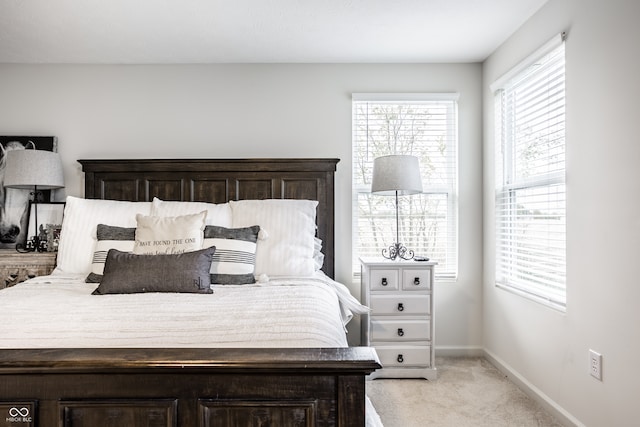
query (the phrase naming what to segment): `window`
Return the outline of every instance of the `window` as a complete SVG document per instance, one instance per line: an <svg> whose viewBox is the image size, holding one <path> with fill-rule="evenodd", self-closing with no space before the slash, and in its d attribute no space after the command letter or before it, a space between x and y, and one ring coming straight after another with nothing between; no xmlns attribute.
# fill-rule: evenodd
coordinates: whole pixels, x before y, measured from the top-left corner
<svg viewBox="0 0 640 427"><path fill-rule="evenodd" d="M496 178L496 279L498 285L563 310L566 304L565 269L566 250L565 177L565 83L564 44L559 36L540 50L524 65L520 66L491 88L495 90L497 151Z"/></svg>
<svg viewBox="0 0 640 427"><path fill-rule="evenodd" d="M353 149L353 233L354 249L353 270L356 275L360 272L358 257L363 256L381 256L382 249L387 248L396 241L395 197L371 194L371 183L373 162L376 157L393 154L413 155L419 157L423 186L423 194L399 197L400 241L417 255L426 256L440 264L436 270L438 278L455 278L457 274L457 94L354 94L352 103Z"/></svg>

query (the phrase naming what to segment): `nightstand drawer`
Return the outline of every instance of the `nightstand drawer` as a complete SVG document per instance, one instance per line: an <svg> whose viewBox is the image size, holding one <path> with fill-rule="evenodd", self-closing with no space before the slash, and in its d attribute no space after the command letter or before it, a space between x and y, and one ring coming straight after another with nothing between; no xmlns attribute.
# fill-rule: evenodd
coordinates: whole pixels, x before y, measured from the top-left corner
<svg viewBox="0 0 640 427"><path fill-rule="evenodd" d="M372 269L370 273L370 285L371 289L376 291L381 290L399 290L399 276L397 268L393 270L379 269Z"/></svg>
<svg viewBox="0 0 640 427"><path fill-rule="evenodd" d="M403 272L402 290L419 291L425 291L431 289L431 273L429 270L419 269L404 269Z"/></svg>
<svg viewBox="0 0 640 427"><path fill-rule="evenodd" d="M371 295L370 306L373 315L393 315L401 313L405 315L426 315L430 314L430 295L403 295Z"/></svg>
<svg viewBox="0 0 640 427"><path fill-rule="evenodd" d="M431 366L431 350L429 346L376 346L375 348L383 368L414 366Z"/></svg>
<svg viewBox="0 0 640 427"><path fill-rule="evenodd" d="M430 320L379 320L375 318L371 320L371 341L417 341L430 340L431 336L430 331Z"/></svg>

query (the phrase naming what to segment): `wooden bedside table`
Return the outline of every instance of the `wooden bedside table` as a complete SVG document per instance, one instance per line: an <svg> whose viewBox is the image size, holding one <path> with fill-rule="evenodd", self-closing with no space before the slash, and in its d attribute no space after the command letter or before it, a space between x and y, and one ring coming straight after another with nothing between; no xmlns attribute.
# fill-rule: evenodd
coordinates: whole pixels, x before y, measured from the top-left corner
<svg viewBox="0 0 640 427"><path fill-rule="evenodd" d="M434 321L433 290L435 262L413 261L393 261L382 258L361 258L361 281L362 303L370 307L372 312L362 317L362 345L374 346L384 368L373 372L369 378L422 378L433 380L438 377L434 361Z"/></svg>
<svg viewBox="0 0 640 427"><path fill-rule="evenodd" d="M57 252L40 252L20 253L13 249L0 249L0 289L12 286L33 277L50 274L55 267Z"/></svg>

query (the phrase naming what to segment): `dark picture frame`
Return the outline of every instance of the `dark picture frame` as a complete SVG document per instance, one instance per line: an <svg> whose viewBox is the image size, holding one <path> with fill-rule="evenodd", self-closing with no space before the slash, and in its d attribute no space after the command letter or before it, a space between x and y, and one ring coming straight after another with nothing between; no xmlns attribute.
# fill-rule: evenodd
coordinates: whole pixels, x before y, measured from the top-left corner
<svg viewBox="0 0 640 427"><path fill-rule="evenodd" d="M24 245L27 239L32 236L33 231L29 232L28 223L29 201L33 200L33 196L29 190L9 189L4 187L4 170L6 166L6 152L18 149L33 149L57 152L57 138L53 136L0 136L0 248L10 248L15 249L17 244ZM44 190L40 201L47 202L51 200L51 190Z"/></svg>

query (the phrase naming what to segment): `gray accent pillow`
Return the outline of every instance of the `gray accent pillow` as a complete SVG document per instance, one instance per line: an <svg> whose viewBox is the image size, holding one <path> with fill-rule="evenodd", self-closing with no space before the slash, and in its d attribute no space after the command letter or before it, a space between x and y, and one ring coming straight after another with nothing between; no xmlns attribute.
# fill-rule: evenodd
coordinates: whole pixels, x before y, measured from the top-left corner
<svg viewBox="0 0 640 427"><path fill-rule="evenodd" d="M256 226L241 228L229 228L207 225L204 230L204 247L215 246L216 250L211 267L210 279L212 284L225 284L230 285L251 284L256 282L254 275L258 235L261 227Z"/></svg>
<svg viewBox="0 0 640 427"><path fill-rule="evenodd" d="M99 286L93 293L95 295L141 293L147 292L200 293L209 294L213 292L210 286L210 272L211 264L216 248L212 247L201 250L176 254L142 255L119 251L115 249L109 250L106 261L102 280Z"/></svg>
<svg viewBox="0 0 640 427"><path fill-rule="evenodd" d="M86 283L100 283L102 276L107 254L110 249L117 249L124 252L132 252L135 244L135 227L130 228L98 224L96 232L97 241L95 245L92 261L91 271L85 280Z"/></svg>

